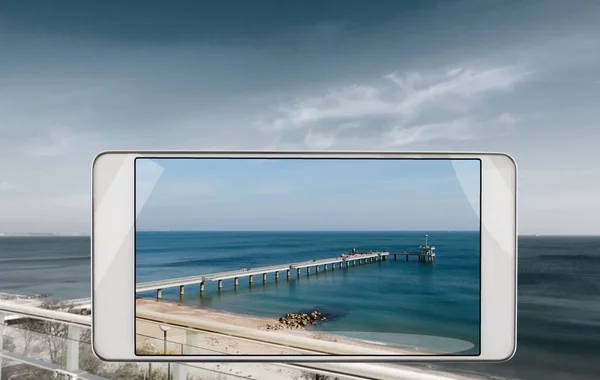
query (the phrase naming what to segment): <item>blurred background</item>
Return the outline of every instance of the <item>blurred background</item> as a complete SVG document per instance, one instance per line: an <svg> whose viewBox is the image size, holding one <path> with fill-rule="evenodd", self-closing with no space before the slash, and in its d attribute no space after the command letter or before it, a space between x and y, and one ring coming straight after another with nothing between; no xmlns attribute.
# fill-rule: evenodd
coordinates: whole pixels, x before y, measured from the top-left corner
<svg viewBox="0 0 600 380"><path fill-rule="evenodd" d="M86 299L89 295L90 166L94 155L106 149L314 149L503 151L512 155L519 165L519 338L516 358L504 364L445 365L443 371L465 371L511 379L589 379L600 375L600 305L598 272L600 264L600 208L597 142L599 138L600 64L600 3L593 1L380 1L368 4L360 1L238 2L31 1L23 0L0 3L0 234L0 289L9 298L19 295L47 294L51 299ZM263 378L283 376L276 370ZM79 235L38 237L34 234Z"/></svg>

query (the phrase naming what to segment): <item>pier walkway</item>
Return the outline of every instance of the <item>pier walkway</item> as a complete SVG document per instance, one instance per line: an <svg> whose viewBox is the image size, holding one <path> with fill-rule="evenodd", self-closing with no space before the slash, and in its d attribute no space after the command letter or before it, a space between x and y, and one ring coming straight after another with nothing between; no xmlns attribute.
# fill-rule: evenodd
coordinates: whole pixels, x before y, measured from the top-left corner
<svg viewBox="0 0 600 380"><path fill-rule="evenodd" d="M291 276L291 271L295 270L298 278L301 274L301 270L305 268L307 277L311 275L311 267L317 274L322 266L324 271L353 266L385 261L391 255L396 261L398 256L405 256L406 261L412 256L418 256L419 262L432 263L435 255L434 251L435 247L426 245L419 247L419 252L398 252L376 251L358 252L354 250L349 254L343 254L337 257L314 260L255 268L245 268L238 270L177 278L140 283L136 284L136 293L151 291L156 291L158 299L162 298L162 290L178 286L180 290L180 296L184 295L184 286L199 284L201 293L204 292L204 283L217 281L219 291L223 285L223 280L233 279L235 289L239 286L239 277L247 277L251 286L255 275L262 275L262 282L266 284L267 274L275 273L275 281L279 281L279 273L285 271L287 281Z"/></svg>

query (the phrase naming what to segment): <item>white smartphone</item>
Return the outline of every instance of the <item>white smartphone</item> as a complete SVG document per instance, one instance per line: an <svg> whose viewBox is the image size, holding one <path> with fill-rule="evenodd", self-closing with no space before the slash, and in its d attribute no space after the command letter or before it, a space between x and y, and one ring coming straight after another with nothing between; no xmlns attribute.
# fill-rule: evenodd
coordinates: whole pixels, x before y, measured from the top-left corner
<svg viewBox="0 0 600 380"><path fill-rule="evenodd" d="M94 159L92 174L92 270L93 350L105 361L269 361L273 362L504 361L512 357L516 349L517 235L517 181L515 161L505 154L476 153L306 152L103 152Z"/></svg>

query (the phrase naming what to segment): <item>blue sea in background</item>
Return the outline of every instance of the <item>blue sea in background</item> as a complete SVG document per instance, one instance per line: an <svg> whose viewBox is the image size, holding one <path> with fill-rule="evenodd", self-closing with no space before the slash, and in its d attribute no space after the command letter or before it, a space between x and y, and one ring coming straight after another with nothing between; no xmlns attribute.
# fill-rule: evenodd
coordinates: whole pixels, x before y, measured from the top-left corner
<svg viewBox="0 0 600 380"><path fill-rule="evenodd" d="M187 286L184 298L180 300L178 287L163 290L163 299L179 302L192 307L207 308L250 315L278 318L290 313L316 310L326 313L328 321L318 326L320 330L381 343L394 344L450 353L477 354L479 350L480 232L429 232L429 243L436 246L437 256L433 265L419 263L416 257L411 257L407 263L405 257L333 271L314 273L307 277L304 269L299 278L293 272L288 282L283 271L277 283L273 273L267 275L267 282L263 285L261 276L256 276L251 288L246 277L240 278L240 287L235 291L232 280L223 280L223 290L219 293L216 282L208 282L201 298L198 286ZM140 282L266 266L333 257L350 252L353 247L358 250L417 251L420 244L424 244L424 232L137 232L136 237L136 281ZM146 297L156 298L156 292L147 292Z"/></svg>
<svg viewBox="0 0 600 380"><path fill-rule="evenodd" d="M519 280L518 347L516 355L511 361L503 363L441 364L427 367L442 367L447 370L471 371L511 379L540 380L586 380L600 378L600 275L600 237L541 237L519 237ZM0 292L23 294L48 294L51 298L65 299L90 297L90 262L89 251L90 243L88 237L0 237ZM422 243L422 235L418 234L415 241L411 239L403 243L396 240L388 242L393 249L410 248ZM440 268L443 264L443 244L431 233L431 243L439 247L438 259L430 270ZM418 264L413 261L404 266L410 275L414 274ZM364 267L357 267L351 278L359 276L359 271L370 271L369 267L380 264L370 264ZM260 280L252 290L257 292L262 291ZM402 261L398 261L395 272L400 275ZM350 243L348 247L338 247L342 252L353 247ZM304 242L306 250L310 242ZM164 268L166 272L175 268ZM355 244L358 249L362 244Z"/></svg>

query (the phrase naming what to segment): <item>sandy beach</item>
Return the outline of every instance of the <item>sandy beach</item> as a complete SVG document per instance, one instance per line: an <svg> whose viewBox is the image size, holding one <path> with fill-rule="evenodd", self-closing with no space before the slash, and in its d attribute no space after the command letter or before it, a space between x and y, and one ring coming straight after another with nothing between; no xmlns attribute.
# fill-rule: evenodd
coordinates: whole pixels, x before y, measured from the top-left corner
<svg viewBox="0 0 600 380"><path fill-rule="evenodd" d="M326 334L307 330L266 330L267 326L277 324L279 320L249 316L204 309L196 309L168 302L142 299L138 299L136 308L139 315L158 317L162 316L167 321L174 321L187 327L172 326L167 332L167 353L173 355L185 354L216 355L299 355L314 354L317 349L345 350L351 353L408 354L425 354L430 352L419 352L397 347L385 346ZM241 376L258 379L269 379L296 380L304 378L301 370L277 363L195 363L190 373L206 373L206 371L216 371L228 373L234 376ZM164 336L158 321L138 318L136 322L137 346L153 347L158 354L163 352ZM402 374L402 378L415 379L447 380L452 379L479 379L481 377L412 368L399 365L377 364L346 364L347 365L393 367L397 374ZM233 335L259 333L258 337L270 336L274 344L214 333L216 328ZM314 348L310 351L288 346L280 343L292 340L296 341L300 340L308 342ZM196 338L193 348L186 346L186 331L192 330ZM192 326L204 327L209 330L192 329ZM292 338L287 340L282 337Z"/></svg>
<svg viewBox="0 0 600 380"><path fill-rule="evenodd" d="M197 330L197 353L207 355L227 354L270 355L342 354L355 355L377 354L382 355L419 355L431 353L422 350L371 343L328 334L308 329L271 329L280 324L278 320L222 312L204 309L196 309L168 302L143 299L137 299L136 304L137 319L136 324L136 333L140 342L144 341L149 342L155 340L162 343L163 333L157 325L161 322L181 327L172 327L168 332L169 347L167 353L181 354L182 346L186 340L186 330Z"/></svg>
<svg viewBox="0 0 600 380"><path fill-rule="evenodd" d="M193 309L175 304L148 300L138 300L138 306L142 314L157 313L166 319L179 321L192 319L191 324L197 324L192 320L199 319L212 322L209 327L214 328L215 324L225 331L231 331L236 334L249 330L272 335L276 343L258 342L243 338L223 335L208 331L191 330L196 338L192 353L209 355L246 354L259 353L263 355L286 354L290 355L307 354L303 350L279 344L277 337L283 334L296 340L308 339L316 348L325 349L332 346L322 345L323 341L343 348L352 347L361 351L382 350L386 353L406 352L399 348L389 347L302 330L287 331L265 330L267 326L279 322L273 319L244 316L209 310ZM311 369L309 364L304 369L280 363L208 363L185 363L181 366L172 365L170 370L204 379L222 380L229 379L257 379L298 380L307 379L306 373L322 373L328 371L348 373L348 367L362 368L375 366L382 369L386 379L397 378L420 380L452 380L481 379L481 377L394 365L357 363L329 364L321 363L318 368ZM34 335L41 339L32 347L25 333L17 326L5 326L4 335L10 337L16 354L31 356L49 363L48 350L44 348L43 336ZM136 325L138 336L138 345L153 348L156 355L163 350L164 337L158 322L138 319ZM167 350L169 354L190 353L190 347L182 347L189 335L190 328L172 326L167 332L168 345ZM166 370L167 364L153 363L152 368ZM118 367L118 363L106 363L105 367ZM149 368L147 364L142 363L137 366L141 369ZM335 374L330 377L344 379L348 377ZM198 323L202 326L207 323Z"/></svg>

